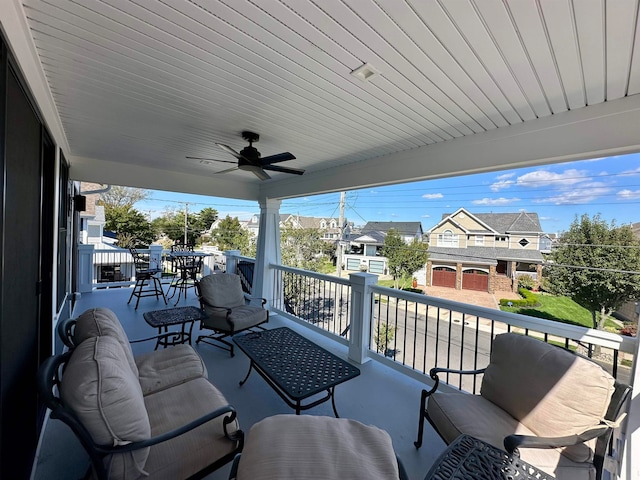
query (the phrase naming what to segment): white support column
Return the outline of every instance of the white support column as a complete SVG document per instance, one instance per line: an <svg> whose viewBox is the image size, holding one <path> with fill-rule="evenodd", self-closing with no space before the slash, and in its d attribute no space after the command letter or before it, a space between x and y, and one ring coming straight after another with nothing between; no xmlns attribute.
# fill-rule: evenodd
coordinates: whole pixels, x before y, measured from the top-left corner
<svg viewBox="0 0 640 480"><path fill-rule="evenodd" d="M90 244L80 244L78 247L78 291L81 293L91 292L93 289L93 283L94 277L93 273L94 267L93 263L94 253L94 245Z"/></svg>
<svg viewBox="0 0 640 480"><path fill-rule="evenodd" d="M230 250L223 252L226 258L225 263L225 273L231 273L235 274L237 272L238 258L241 254L240 250Z"/></svg>
<svg viewBox="0 0 640 480"><path fill-rule="evenodd" d="M260 210L259 229L257 243L257 249L253 283L253 296L267 298L267 308L272 302L275 290L273 276L269 270L269 264L281 264L279 216L280 200L270 199L264 199L260 201Z"/></svg>
<svg viewBox="0 0 640 480"><path fill-rule="evenodd" d="M348 358L360 364L367 363L370 359L368 353L371 336L372 313L371 286L377 284L378 276L373 274L365 273L351 273L349 277L351 284L351 303L350 326L349 349Z"/></svg>
<svg viewBox="0 0 640 480"><path fill-rule="evenodd" d="M631 400L624 430L625 434L625 445L622 457L620 477L623 480L629 480L640 479L640 368L637 363L640 359L640 338L636 337L636 346L634 354L632 374L630 382L633 386L631 394Z"/></svg>

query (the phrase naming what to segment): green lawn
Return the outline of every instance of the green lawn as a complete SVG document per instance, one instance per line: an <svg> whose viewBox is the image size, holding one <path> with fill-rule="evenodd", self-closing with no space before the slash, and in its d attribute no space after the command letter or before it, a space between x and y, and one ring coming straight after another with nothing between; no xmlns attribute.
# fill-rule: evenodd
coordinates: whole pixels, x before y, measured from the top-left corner
<svg viewBox="0 0 640 480"><path fill-rule="evenodd" d="M590 312L569 298L544 294L537 294L539 301L539 306L518 308L512 307L500 307L502 311L512 312L535 317L557 321L570 324L592 328L593 324ZM605 322L605 328L610 328L617 331L620 327L610 319Z"/></svg>

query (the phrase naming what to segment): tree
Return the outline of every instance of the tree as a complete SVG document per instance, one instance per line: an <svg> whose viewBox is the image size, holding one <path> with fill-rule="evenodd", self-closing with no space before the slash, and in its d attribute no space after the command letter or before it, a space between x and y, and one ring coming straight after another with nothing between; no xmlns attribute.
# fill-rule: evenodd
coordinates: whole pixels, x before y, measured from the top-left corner
<svg viewBox="0 0 640 480"><path fill-rule="evenodd" d="M547 268L545 274L552 292L558 294L568 296L592 313L593 328L603 329L606 319L627 301L636 299L640 297L640 255L640 242L636 239L630 226L617 227L613 221L610 225L596 214L592 219L585 213L580 219L576 216L568 231L560 236L559 245L552 253L553 264Z"/></svg>
<svg viewBox="0 0 640 480"><path fill-rule="evenodd" d="M197 214L197 218L194 227L196 229L200 232L202 232L210 229L212 225L218 218L218 211L210 207L206 207Z"/></svg>
<svg viewBox="0 0 640 480"><path fill-rule="evenodd" d="M220 220L218 227L212 231L212 238L217 244L219 249L223 251L234 249L240 250L243 255L247 255L249 248L249 235L247 230L243 229L237 217L230 217L228 214L224 219Z"/></svg>
<svg viewBox="0 0 640 480"><path fill-rule="evenodd" d="M105 213L110 209L114 209L119 207L132 206L138 202L146 199L150 196L147 190L136 188L120 186L112 186L110 190L101 194L99 201L105 208Z"/></svg>
<svg viewBox="0 0 640 480"><path fill-rule="evenodd" d="M165 235L175 242L184 242L185 232L185 212L182 210L170 209L166 209L161 216L153 220L152 223L157 231ZM200 230L196 227L198 219L196 214L188 213L186 225L187 241L188 244L195 245L200 236Z"/></svg>
<svg viewBox="0 0 640 480"><path fill-rule="evenodd" d="M412 276L415 271L424 267L428 259L428 245L425 243L414 238L410 244L406 244L399 232L394 229L390 229L385 236L385 242L381 252L388 260L389 273L393 276L395 289L399 288L399 282L401 278Z"/></svg>
<svg viewBox="0 0 640 480"><path fill-rule="evenodd" d="M109 213L105 212L106 221L105 225L105 229L115 232L118 238L118 245L123 248L136 247L145 247L154 241L156 237L156 233L147 219L146 216L129 205L125 205L109 208Z"/></svg>
<svg viewBox="0 0 640 480"><path fill-rule="evenodd" d="M287 227L283 227L281 231L281 246L282 264L292 267L313 271L319 271L322 263L322 259L326 258L323 253L327 243L322 238L322 232L318 229L309 228L305 229Z"/></svg>

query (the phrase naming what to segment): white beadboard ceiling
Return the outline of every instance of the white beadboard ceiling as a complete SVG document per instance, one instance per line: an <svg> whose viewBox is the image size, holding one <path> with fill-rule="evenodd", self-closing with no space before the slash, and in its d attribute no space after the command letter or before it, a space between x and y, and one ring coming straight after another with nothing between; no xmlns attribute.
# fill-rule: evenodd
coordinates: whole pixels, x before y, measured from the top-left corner
<svg viewBox="0 0 640 480"><path fill-rule="evenodd" d="M623 0L79 0L1 0L13 6L3 14L3 29L41 105L51 104L48 122L59 126L59 141L76 179L244 198L278 197L429 178L638 150L637 124L640 101L631 97L639 92L638 1ZM186 156L235 160L214 144L224 143L239 151L247 145L240 135L243 130L256 131L261 137L256 146L263 156L289 151L298 158L279 165L307 169L303 177L271 172L272 180L261 182L246 170L214 174L233 165L219 162L203 164ZM380 72L367 83L349 74L366 62Z"/></svg>

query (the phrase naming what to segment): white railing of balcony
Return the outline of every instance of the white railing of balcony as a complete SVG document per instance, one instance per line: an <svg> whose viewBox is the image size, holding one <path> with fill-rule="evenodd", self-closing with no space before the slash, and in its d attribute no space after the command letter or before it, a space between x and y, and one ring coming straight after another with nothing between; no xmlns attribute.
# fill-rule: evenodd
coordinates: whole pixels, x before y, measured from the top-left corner
<svg viewBox="0 0 640 480"><path fill-rule="evenodd" d="M272 266L274 289L274 297L271 302L271 308L280 314L296 321L300 321L332 335L336 340L346 344L350 337L350 318L351 282L347 279L284 266Z"/></svg>

